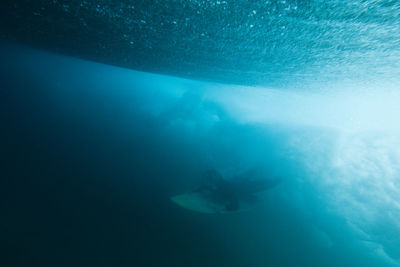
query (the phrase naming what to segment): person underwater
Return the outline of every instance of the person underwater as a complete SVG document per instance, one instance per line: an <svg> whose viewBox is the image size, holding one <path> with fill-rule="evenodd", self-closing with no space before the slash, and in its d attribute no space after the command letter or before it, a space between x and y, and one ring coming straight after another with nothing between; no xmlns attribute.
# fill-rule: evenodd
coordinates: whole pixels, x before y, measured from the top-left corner
<svg viewBox="0 0 400 267"><path fill-rule="evenodd" d="M212 214L215 213L223 213L234 212L247 209L252 206L260 200L257 194L265 191L276 186L281 181L277 179L269 179L257 177L256 176L254 171L247 172L228 180L223 178L221 174L214 169L204 171L202 184L193 190L185 193L174 196L171 199L174 203L186 209L199 212Z"/></svg>

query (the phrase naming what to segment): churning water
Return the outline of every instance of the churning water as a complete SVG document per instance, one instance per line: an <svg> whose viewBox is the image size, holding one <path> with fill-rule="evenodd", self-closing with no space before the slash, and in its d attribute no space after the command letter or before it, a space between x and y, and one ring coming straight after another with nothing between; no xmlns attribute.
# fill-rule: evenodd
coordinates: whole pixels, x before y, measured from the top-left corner
<svg viewBox="0 0 400 267"><path fill-rule="evenodd" d="M294 1L265 1L261 4L244 1L170 1L134 4L131 18L127 14L128 4L103 1L96 6L90 1L80 1L80 11L95 7L93 15L79 13L74 4L55 1L13 20L23 1L16 1L6 20L16 22L8 30L2 25L3 42L0 53L0 84L1 154L0 204L1 266L400 266L400 81L397 76L400 72L400 5L395 1L307 1L307 4ZM261 170L266 178L279 179L279 184L262 193L262 200L251 209L238 212L206 214L185 209L171 201L171 197L194 189L202 183L202 172L215 169L227 180L250 170ZM101 17L109 25L122 25L111 41L102 35L67 37L63 46L59 41L63 33L78 28L88 32L109 27L93 23ZM72 20L83 18L62 33L49 31L52 25L37 23L45 19L52 22L60 12ZM61 52L57 54L13 44L10 40ZM32 36L27 33L32 20L34 27ZM165 5L164 13L156 8ZM96 61L62 55L67 54ZM45 41L36 36L48 36Z"/></svg>

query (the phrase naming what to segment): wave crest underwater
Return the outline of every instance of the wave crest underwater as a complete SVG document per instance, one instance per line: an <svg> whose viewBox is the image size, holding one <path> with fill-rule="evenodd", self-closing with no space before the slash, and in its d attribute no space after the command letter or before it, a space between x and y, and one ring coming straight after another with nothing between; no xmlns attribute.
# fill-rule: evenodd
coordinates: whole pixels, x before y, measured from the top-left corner
<svg viewBox="0 0 400 267"><path fill-rule="evenodd" d="M144 210L153 206L147 200L163 203L164 210L158 217L178 223L174 218L185 217L184 221L202 227L194 221L201 221L216 241L238 266L245 264L258 265L267 263L287 265L361 266L400 266L400 142L400 125L396 120L400 116L398 83L343 83L319 84L320 90L306 89L293 91L269 88L238 86L190 80L129 70L18 47L4 46L2 66L3 80L11 84L21 83L18 77L24 77L23 85L41 89L33 91L25 87L13 92L8 92L9 108L16 111L24 103L18 96L29 91L29 105L24 106L25 110L38 113L32 106L40 105L45 119L54 113L50 118L51 126L63 131L74 125L79 133L85 129L91 131L93 145L105 143L126 149L126 156L105 155L104 161L113 166L112 156L130 166L126 174L110 178L117 188L123 186L128 195L135 192L125 185L131 183L153 195L140 197ZM193 214L179 209L169 200L171 196L181 193L198 183L198 173L209 167L215 168L228 177L254 167L263 168L272 177L279 177L283 183L267 192L263 204L245 213L214 215ZM108 139L102 139L99 135L103 130L108 132ZM59 150L65 150L61 142ZM147 216L138 212L138 216Z"/></svg>

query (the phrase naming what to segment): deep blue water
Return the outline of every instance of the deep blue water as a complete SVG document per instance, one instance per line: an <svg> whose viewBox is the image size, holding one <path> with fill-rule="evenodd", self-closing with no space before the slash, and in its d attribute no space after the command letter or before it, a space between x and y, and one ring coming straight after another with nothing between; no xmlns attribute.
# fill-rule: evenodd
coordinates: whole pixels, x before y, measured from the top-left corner
<svg viewBox="0 0 400 267"><path fill-rule="evenodd" d="M1 93L0 97L1 139L0 226L1 266L398 266L400 262L399 128L397 120L399 95L397 84L379 84L345 83L325 85L324 90L316 90L321 84L303 90L291 91L203 82L124 69L8 44L2 46L0 67ZM237 213L208 215L185 210L170 201L171 196L187 191L198 185L202 171L214 167L227 177L259 167L282 180L278 186L266 192L262 203L251 210Z"/></svg>

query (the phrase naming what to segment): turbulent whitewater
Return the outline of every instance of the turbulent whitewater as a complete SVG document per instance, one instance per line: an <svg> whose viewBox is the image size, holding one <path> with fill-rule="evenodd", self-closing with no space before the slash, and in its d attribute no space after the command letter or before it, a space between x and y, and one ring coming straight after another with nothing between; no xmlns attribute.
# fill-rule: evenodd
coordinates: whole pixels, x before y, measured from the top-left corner
<svg viewBox="0 0 400 267"><path fill-rule="evenodd" d="M16 0L2 1L0 11L0 206L1 210L0 231L1 266L336 266L400 266L400 2L390 0L328 1L163 0L113 1Z"/></svg>

